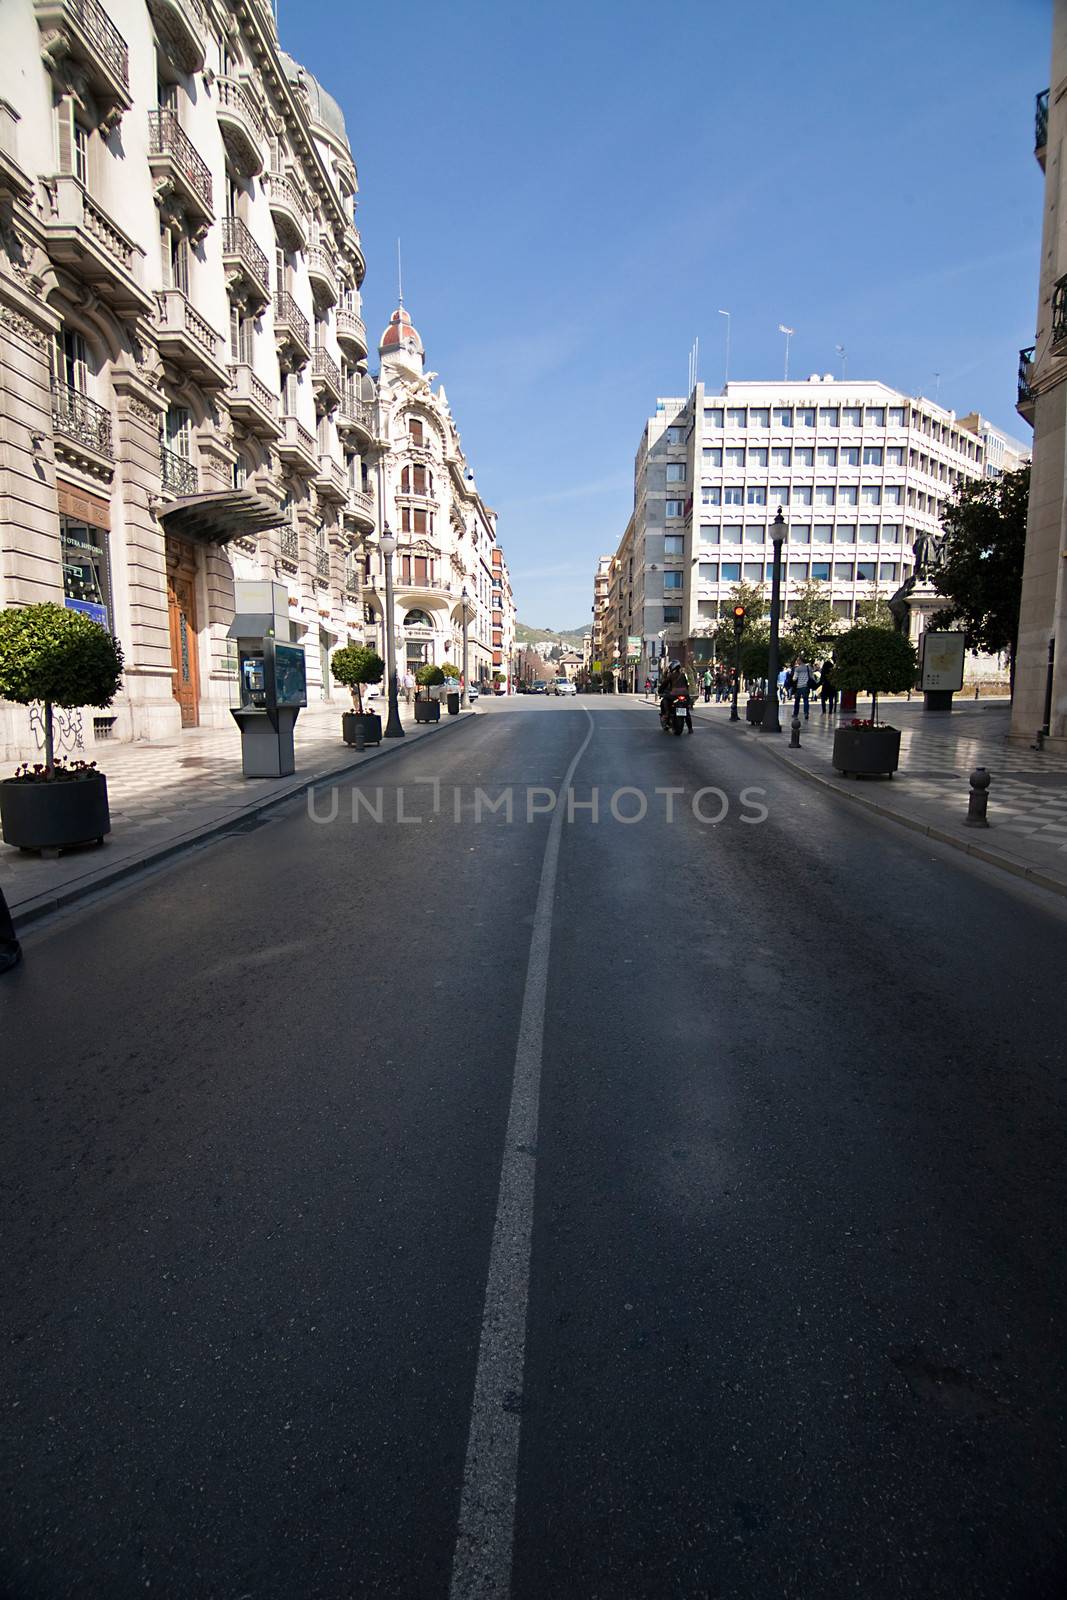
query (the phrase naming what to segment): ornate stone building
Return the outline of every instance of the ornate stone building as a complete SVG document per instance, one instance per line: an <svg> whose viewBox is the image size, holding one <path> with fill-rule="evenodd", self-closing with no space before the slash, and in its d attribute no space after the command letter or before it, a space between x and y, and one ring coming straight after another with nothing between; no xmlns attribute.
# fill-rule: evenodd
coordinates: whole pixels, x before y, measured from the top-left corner
<svg viewBox="0 0 1067 1600"><path fill-rule="evenodd" d="M413 674L421 664L453 661L462 671L463 617L466 609L469 682L489 687L496 673L507 688L514 637L514 608L506 563L497 541L496 514L482 501L442 384L432 388L436 373L424 372L424 344L402 305L393 314L380 342L379 402L383 451L379 459L383 515L399 541L394 563L394 633L398 673ZM367 638L384 653L385 585L379 556L368 558L369 616Z"/></svg>
<svg viewBox="0 0 1067 1600"><path fill-rule="evenodd" d="M368 603L361 587L363 541L376 528L376 467L382 434L359 305L365 258L354 218L358 176L339 107L280 47L267 0L22 0L0 7L0 323L0 605L52 600L94 615L117 633L127 655L125 689L110 711L86 718L82 740L162 738L199 723L226 723L233 693L232 621L235 579L269 576L288 587L292 635L307 646L311 694L329 694L328 655L333 645L363 631ZM30 719L22 708L0 705L0 756L28 748Z"/></svg>

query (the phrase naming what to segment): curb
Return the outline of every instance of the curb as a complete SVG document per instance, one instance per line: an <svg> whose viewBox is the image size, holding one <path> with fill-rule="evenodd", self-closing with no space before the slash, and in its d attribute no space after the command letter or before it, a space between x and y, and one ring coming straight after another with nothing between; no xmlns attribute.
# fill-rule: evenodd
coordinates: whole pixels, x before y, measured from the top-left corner
<svg viewBox="0 0 1067 1600"><path fill-rule="evenodd" d="M317 784L344 777L375 761L399 754L409 747L399 740L341 766L313 773L280 792L263 796L245 805L236 807L224 817L167 840L134 856L129 856L109 867L105 865L82 879L47 891L12 908L12 917L17 932L27 931L32 925L55 912L191 850L196 846L222 836L240 833L248 822L306 793ZM466 725L469 712L435 725L438 734L447 727ZM415 742L421 744L425 735Z"/></svg>

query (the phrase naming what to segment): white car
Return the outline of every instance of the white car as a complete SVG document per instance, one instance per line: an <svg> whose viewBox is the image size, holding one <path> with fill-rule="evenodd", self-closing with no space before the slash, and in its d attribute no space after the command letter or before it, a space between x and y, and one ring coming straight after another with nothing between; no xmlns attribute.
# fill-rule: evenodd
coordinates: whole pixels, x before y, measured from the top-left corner
<svg viewBox="0 0 1067 1600"><path fill-rule="evenodd" d="M555 694L559 696L576 695L577 691L575 684L568 680L563 679L555 681L554 690Z"/></svg>

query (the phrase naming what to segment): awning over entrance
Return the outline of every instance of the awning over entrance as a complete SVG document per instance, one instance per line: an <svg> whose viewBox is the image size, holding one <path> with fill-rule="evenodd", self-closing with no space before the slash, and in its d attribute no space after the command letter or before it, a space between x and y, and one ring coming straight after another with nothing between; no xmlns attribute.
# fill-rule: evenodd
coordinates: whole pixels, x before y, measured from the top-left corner
<svg viewBox="0 0 1067 1600"><path fill-rule="evenodd" d="M284 515L275 504L250 490L233 489L175 499L159 512L159 518L168 534L204 543L225 544L236 538L255 538L258 534L284 524Z"/></svg>

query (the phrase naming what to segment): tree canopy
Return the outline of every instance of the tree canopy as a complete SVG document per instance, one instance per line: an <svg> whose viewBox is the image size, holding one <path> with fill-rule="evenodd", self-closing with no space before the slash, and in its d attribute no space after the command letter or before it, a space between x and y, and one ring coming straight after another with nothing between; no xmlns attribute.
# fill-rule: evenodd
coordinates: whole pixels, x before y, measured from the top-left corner
<svg viewBox="0 0 1067 1600"><path fill-rule="evenodd" d="M970 648L1014 657L1017 640L1031 468L1027 465L998 479L981 479L958 484L941 517L944 539L941 564L929 573L935 591L950 603L932 615L929 626L936 629L964 626Z"/></svg>

